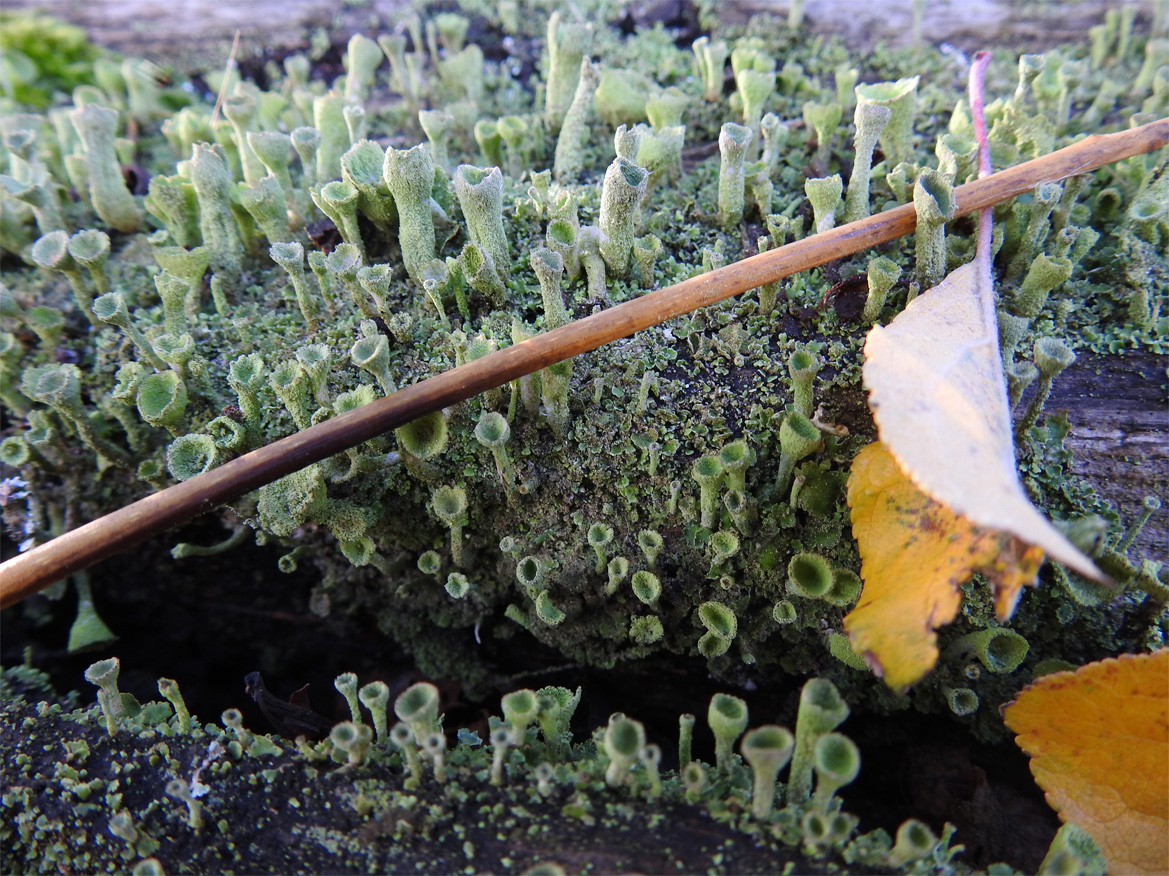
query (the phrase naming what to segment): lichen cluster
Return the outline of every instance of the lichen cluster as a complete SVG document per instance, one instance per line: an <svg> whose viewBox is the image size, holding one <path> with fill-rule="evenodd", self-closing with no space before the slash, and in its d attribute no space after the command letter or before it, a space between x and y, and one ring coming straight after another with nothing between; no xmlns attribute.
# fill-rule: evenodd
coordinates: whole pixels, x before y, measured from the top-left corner
<svg viewBox="0 0 1169 876"><path fill-rule="evenodd" d="M160 84L145 61L94 62L93 77L37 115L14 92L4 99L0 229L6 271L0 298L0 380L7 421L0 458L27 497L9 498L4 517L18 541L31 544L288 434L585 314L894 204L914 203L920 220L916 238L794 277L533 374L299 471L232 504L226 550L247 539L283 546L282 571L310 563L320 572L313 611L369 613L431 673L480 683L489 671L475 659L475 636L507 638L523 630L573 661L599 666L662 652L701 656L723 678L823 673L857 701L904 705L873 680L839 632L841 618L858 594L858 562L842 491L851 456L874 436L859 386L859 353L868 323L885 320L973 252L972 225L954 218L953 187L973 173L974 139L964 98L965 58L949 52L880 50L863 57L765 16L680 47L661 25L626 36L604 24L611 7L599 2L579 21L535 7L408 16L399 32L351 38L340 79L321 82L303 54L269 67L266 89L230 73L205 76L225 99ZM1046 392L1074 350L1165 349L1169 196L1163 158L1138 156L996 208L996 259L1007 372L1024 421L1018 438L1028 485L1058 521L1114 512L1068 476L1058 419L1040 420ZM1110 14L1090 45L997 60L989 85L992 159L1000 167L1045 154L1084 133L1122 128L1169 112L1165 36L1134 31L1131 16ZM1026 660L1082 660L1124 648L1101 601L1068 597L1080 584L1067 580L1025 599L1013 627L1031 646ZM1019 687L964 636L993 625L989 604L972 589L938 670L912 694L918 708L968 715ZM539 71L530 74L512 57L490 60L466 35L486 29L539 49ZM1129 568L1129 581L1156 590L1159 568ZM1134 630L1137 648L1159 629Z"/></svg>
<svg viewBox="0 0 1169 876"><path fill-rule="evenodd" d="M245 729L239 709L226 709L218 723L204 723L187 714L177 681L159 679L160 700L143 704L118 689L119 661L112 657L89 666L85 679L99 688L97 705L74 709L55 701L38 672L23 666L6 672L1 745L6 777L0 799L0 850L18 872L287 872L562 873L576 870L580 858L601 852L618 869L621 861L648 872L834 872L838 866L926 873L949 867L956 851L949 824L940 838L918 820L905 820L895 838L880 829L862 834L835 792L855 780L861 763L857 747L838 729L850 710L832 683L812 678L803 689L791 729L771 723L752 727L745 701L723 692L712 697L703 720L715 737L714 761L691 756L696 716L679 716L676 769L664 766L662 746L648 741L642 722L618 712L582 740L569 729L583 691L556 687L508 692L486 723L487 738L463 728L449 746L437 687L421 681L394 697L381 681L360 686L354 673L339 675L335 686L348 700L353 720L336 723L319 742L303 734L293 741ZM687 837L685 824L704 822L701 838Z"/></svg>

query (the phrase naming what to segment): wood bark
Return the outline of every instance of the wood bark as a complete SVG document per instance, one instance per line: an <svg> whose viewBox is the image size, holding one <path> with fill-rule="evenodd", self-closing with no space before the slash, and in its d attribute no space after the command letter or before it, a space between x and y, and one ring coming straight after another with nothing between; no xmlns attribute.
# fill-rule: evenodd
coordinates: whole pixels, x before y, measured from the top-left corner
<svg viewBox="0 0 1169 876"><path fill-rule="evenodd" d="M1145 496L1156 495L1169 506L1169 401L1165 388L1169 356L1137 351L1123 355L1081 356L1074 365L1055 379L1047 411L1067 410L1072 429L1065 445L1074 453L1073 473L1086 479L1117 508L1126 526L1139 516ZM1169 546L1169 507L1149 520L1129 556L1166 560Z"/></svg>

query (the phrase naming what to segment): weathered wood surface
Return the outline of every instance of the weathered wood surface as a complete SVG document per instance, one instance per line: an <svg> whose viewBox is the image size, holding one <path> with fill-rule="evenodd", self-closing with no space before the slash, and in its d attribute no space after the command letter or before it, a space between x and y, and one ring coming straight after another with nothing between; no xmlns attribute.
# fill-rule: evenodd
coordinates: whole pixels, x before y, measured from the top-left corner
<svg viewBox="0 0 1169 876"><path fill-rule="evenodd" d="M968 51L1000 45L1027 46L1026 51L1039 51L1062 42L1082 39L1090 27L1101 22L1107 9L1119 5L1113 0L1084 0L1077 2L1006 0L925 0L921 23L921 41L928 44L948 43ZM879 42L901 46L912 43L913 3L908 0L807 0L804 4L804 23L813 32L839 34L852 46L867 47ZM730 22L745 22L755 13L766 12L787 16L792 0L735 0L719 4L720 15ZM1144 22L1152 19L1152 2L1128 4L1139 6Z"/></svg>
<svg viewBox="0 0 1169 876"><path fill-rule="evenodd" d="M1122 356L1081 356L1073 366L1056 378L1047 408L1051 411L1066 409L1072 429L1066 443L1074 454L1073 472L1085 478L1118 509L1127 524L1139 515L1144 496L1157 495L1166 507L1148 522L1131 555L1163 560L1169 559L1169 391L1166 387L1169 356L1141 352Z"/></svg>
<svg viewBox="0 0 1169 876"><path fill-rule="evenodd" d="M186 53L226 53L234 32L240 29L244 52L302 46L312 29L325 25L339 32L392 30L410 7L406 0L374 0L353 6L332 0L244 0L236 3L202 0L4 0L5 9L38 8L85 27L95 41L124 52L152 56L176 49ZM922 41L933 44L945 42L969 50L996 45L1024 46L1035 52L1064 41L1082 39L1089 27L1102 21L1106 9L1118 5L1112 0L1030 0L929 0L925 5L921 26ZM869 46L878 41L907 46L912 38L912 2L903 0L805 0L804 23L810 32L839 34L854 46ZM743 23L759 11L787 16L791 0L734 0L719 4L719 13L729 21ZM635 22L678 21L684 4L678 0L636 0L627 7ZM1152 16L1152 0L1127 4L1139 7L1138 26L1146 26Z"/></svg>

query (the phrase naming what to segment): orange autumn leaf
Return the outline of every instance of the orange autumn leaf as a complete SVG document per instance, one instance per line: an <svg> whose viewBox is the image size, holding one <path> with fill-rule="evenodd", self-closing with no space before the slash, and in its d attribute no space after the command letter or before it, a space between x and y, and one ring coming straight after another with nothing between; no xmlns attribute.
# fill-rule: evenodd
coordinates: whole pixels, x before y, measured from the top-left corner
<svg viewBox="0 0 1169 876"><path fill-rule="evenodd" d="M843 619L852 647L889 686L898 691L918 681L934 666L938 656L935 630L953 620L961 604L960 586L979 570L993 583L999 616L1005 619L1012 611L1021 587L1033 581L1044 556L1039 548L1030 547L1012 535L978 528L921 492L901 470L886 446L876 442L863 449L854 460L848 482L848 498L853 529L862 560L863 591L857 606Z"/></svg>
<svg viewBox="0 0 1169 876"><path fill-rule="evenodd" d="M1113 874L1169 874L1169 648L1149 654L1120 656L1038 679L1003 710L1006 724L1017 736L1017 743L1031 758L1031 772L1062 820L1073 823L1088 833L1100 848Z"/></svg>

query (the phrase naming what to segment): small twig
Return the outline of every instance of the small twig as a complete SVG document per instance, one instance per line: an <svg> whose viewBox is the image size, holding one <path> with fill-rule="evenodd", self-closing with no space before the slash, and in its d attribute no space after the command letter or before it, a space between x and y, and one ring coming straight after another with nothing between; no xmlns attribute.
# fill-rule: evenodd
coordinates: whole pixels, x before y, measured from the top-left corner
<svg viewBox="0 0 1169 876"><path fill-rule="evenodd" d="M237 28L235 32L232 44L224 70L224 75L210 119L210 125L213 129L218 119L221 107L223 103L230 78L230 74L234 64L240 37L240 32Z"/></svg>
<svg viewBox="0 0 1169 876"><path fill-rule="evenodd" d="M686 280L509 347L403 389L391 395L273 443L82 526L0 565L0 608L14 604L50 584L202 514L242 494L430 413L636 332L768 283L904 236L914 230L916 216L910 203ZM1093 136L1049 155L960 186L955 191L958 215L975 212L1030 190L1043 181L1058 180L1169 145L1169 118L1127 131Z"/></svg>

